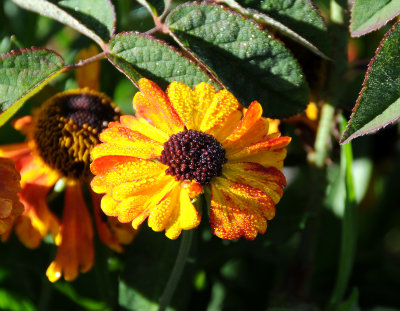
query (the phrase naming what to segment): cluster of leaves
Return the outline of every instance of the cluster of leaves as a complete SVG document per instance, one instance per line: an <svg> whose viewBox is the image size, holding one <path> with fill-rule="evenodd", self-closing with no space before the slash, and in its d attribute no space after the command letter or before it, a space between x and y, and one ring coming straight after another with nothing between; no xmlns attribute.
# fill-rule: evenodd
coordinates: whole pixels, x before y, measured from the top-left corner
<svg viewBox="0 0 400 311"><path fill-rule="evenodd" d="M352 144L330 146L332 136L340 137L332 130L338 109L353 105L353 94L359 92L359 85L342 85L343 78L348 83L347 46L347 0L319 0L316 7L311 0L225 0L202 2L172 2L168 0L118 0L113 3L109 0L6 0L0 11L0 17L9 17L11 30L0 34L0 85L0 125L6 124L26 104L74 84L69 77L70 71L103 58L103 86L126 111L138 80L142 77L150 78L164 88L174 80L193 86L202 81L210 82L218 89L227 88L245 105L258 99L267 117L287 118L303 112L310 100L324 103L317 133L289 123L282 126L285 134L295 137L288 153L288 188L266 235L253 242L242 241L226 242L212 237L204 221L196 232L189 262L170 309L211 310L313 310L322 306L330 310L358 310L358 304L372 307L383 303L396 306L399 284L396 274L400 271L389 258L372 260L379 254L397 254L393 242L386 253L381 250L379 242L388 231L391 235L388 241L398 241L400 229L384 219L384 212L374 212L357 230L356 219L361 217L355 208L368 194L367 188L376 187L371 195L379 207L388 206L394 220L400 218L393 208L399 202L379 199L389 197L396 184L391 184L400 171L398 154L387 180L380 177L371 187L372 155L364 158L365 162L353 161ZM159 298L166 283L178 248L177 242L168 240L161 234L144 227L124 255L118 256L97 246L95 268L72 284L60 281L53 286L43 276L52 248L48 243L40 249L47 257L23 248L14 238L6 245L1 245L0 272L0 310L69 310L79 308L87 310L157 310ZM342 118L340 122L341 142L346 143L354 138L378 130L400 117L400 26L394 24L385 36L369 65L362 89L348 123ZM396 0L355 0L351 12L350 34L354 37L362 36L383 26L400 13L400 3ZM75 51L94 42L102 51L93 58L74 63ZM22 19L24 24L20 34L28 34L24 40L9 36ZM384 275L371 274L368 267L379 263ZM315 160L315 166L307 163L304 147L312 149L307 158ZM361 256L356 253L357 233L362 247ZM15 5L42 15L40 24L37 15L18 9ZM365 150L375 145L370 140L362 142ZM370 286L377 282L383 294ZM33 23L45 34L32 31ZM46 44L52 48L33 47L25 42L38 46ZM84 36L67 33L71 28ZM29 263L16 260L32 257ZM332 164L325 168L328 156ZM361 165L361 170L354 169L354 164ZM375 235L378 222L382 226Z"/></svg>

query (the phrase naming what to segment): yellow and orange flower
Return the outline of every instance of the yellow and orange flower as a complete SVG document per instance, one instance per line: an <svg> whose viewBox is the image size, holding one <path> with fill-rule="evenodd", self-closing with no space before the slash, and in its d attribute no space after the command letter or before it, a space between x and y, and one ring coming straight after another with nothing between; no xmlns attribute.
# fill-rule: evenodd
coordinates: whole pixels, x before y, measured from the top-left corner
<svg viewBox="0 0 400 311"><path fill-rule="evenodd" d="M0 158L0 234L2 238L7 236L12 226L14 219L23 212L24 208L18 197L17 193L21 190L20 183L20 175L16 169L14 162L10 159L4 158Z"/></svg>
<svg viewBox="0 0 400 311"><path fill-rule="evenodd" d="M119 116L113 103L107 96L92 88L96 87L91 82L91 89L85 88L58 93L44 103L33 116L27 116L15 121L14 127L27 135L27 142L10 145L0 146L0 155L14 160L17 169L21 175L21 189L19 196L24 208L23 214L15 219L14 230L21 242L29 248L37 248L46 234L51 234L58 248L56 257L47 270L46 274L50 281L55 282L63 275L65 280L70 281L76 278L79 273L90 270L94 262L94 250L92 217L86 205L81 186L87 185L92 176L89 169L90 151L98 142L98 134L109 121L117 120ZM120 224L116 220L103 214L100 208L101 196L92 192L93 214L100 240L109 247L118 252L122 251L122 244L127 244L132 240L135 233L131 226ZM53 188L61 178L66 186L62 217L57 216L48 206L47 199ZM85 75L85 72L78 72L78 82L80 76Z"/></svg>
<svg viewBox="0 0 400 311"><path fill-rule="evenodd" d="M275 206L281 198L286 181L281 171L286 153L286 147L290 141L290 137L282 137L278 131L270 132L268 119L262 117L262 106L254 100L246 111L227 89L216 92L212 84L200 83L193 88L178 82L171 83L165 94L155 83L143 78L139 82L139 91L132 100L137 116L122 115L119 122L112 122L100 135L101 143L92 150L91 172L95 175L91 183L93 191L107 194L102 198L101 206L106 215L118 217L119 222L131 222L135 230L146 218L153 231L165 231L167 238L176 239L183 230L189 230L199 226L201 214L193 202L196 197L204 193L208 203L212 232L222 239L236 239L243 236L249 240L266 231L267 221L275 216Z"/></svg>

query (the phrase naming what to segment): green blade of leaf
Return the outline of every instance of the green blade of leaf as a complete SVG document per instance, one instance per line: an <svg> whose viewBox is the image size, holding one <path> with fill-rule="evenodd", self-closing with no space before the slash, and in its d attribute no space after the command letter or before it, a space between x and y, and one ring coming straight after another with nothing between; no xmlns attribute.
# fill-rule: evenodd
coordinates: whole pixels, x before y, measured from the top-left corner
<svg viewBox="0 0 400 311"><path fill-rule="evenodd" d="M218 77L243 104L247 105L254 100L258 100L263 106L265 114L271 117L287 117L304 110L308 102L308 87L303 74L297 62L288 50L278 41L273 39L271 35L264 31L254 22L237 13L218 5L193 3L188 3L178 7L168 16L167 25L183 44L193 51Z"/></svg>
<svg viewBox="0 0 400 311"><path fill-rule="evenodd" d="M330 59L332 51L331 43L326 26L318 10L310 0L292 0L288 1L274 0L264 0L260 1L252 0L223 0L223 2L244 15L249 16L261 24L269 26L307 48L314 53L319 56L326 59Z"/></svg>
<svg viewBox="0 0 400 311"><path fill-rule="evenodd" d="M57 4L44 0L12 0L18 5L26 9L40 14L56 20L75 29L93 40L102 47L111 37L115 31L115 13L114 8L110 0L68 0L58 1Z"/></svg>
<svg viewBox="0 0 400 311"><path fill-rule="evenodd" d="M118 69L130 78L135 84L142 75L153 80L160 85L164 89L171 81L179 81L192 87L201 82L206 82L213 83L209 76L175 49L164 42L160 40L155 39L150 36L144 35L137 32L127 32L118 34L112 38L109 44L109 49L110 53L107 56L110 61L116 65Z"/></svg>
<svg viewBox="0 0 400 311"><path fill-rule="evenodd" d="M341 249L340 248L339 267L335 287L328 306L328 310L339 310L338 305L342 300L347 288L353 266L355 256L357 236L356 223L356 216L355 212L356 206L356 196L353 182L352 167L353 158L352 145L348 144L341 146L340 167L341 172L339 178L343 179L345 184L344 207L344 212L342 220ZM358 294L353 292L348 304L344 304L342 308L344 310L349 310L346 305L350 304L349 308L354 304L357 299ZM341 132L343 132L345 128L346 122L345 118L342 115L340 124Z"/></svg>
<svg viewBox="0 0 400 311"><path fill-rule="evenodd" d="M396 0L355 0L351 13L351 18L350 29L352 37L358 37L375 30L385 25L388 21L392 19L396 16L400 14L400 1Z"/></svg>
<svg viewBox="0 0 400 311"><path fill-rule="evenodd" d="M27 99L31 97L38 92L47 84L61 73L65 71L64 60L55 52L50 50L38 48L30 48L11 52L0 56L0 126L4 124L14 114L20 109Z"/></svg>
<svg viewBox="0 0 400 311"><path fill-rule="evenodd" d="M340 141L341 145L355 138L366 134L375 132L389 124L397 121L400 117L400 81L399 77L400 67L400 28L398 22L385 36L377 50L375 57L370 62L363 85L363 87L354 108L346 129Z"/></svg>

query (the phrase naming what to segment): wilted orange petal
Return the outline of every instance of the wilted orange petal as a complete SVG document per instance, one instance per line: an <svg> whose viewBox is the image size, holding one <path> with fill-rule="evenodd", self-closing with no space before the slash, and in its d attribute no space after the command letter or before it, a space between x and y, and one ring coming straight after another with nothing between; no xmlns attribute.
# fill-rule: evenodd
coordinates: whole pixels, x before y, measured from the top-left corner
<svg viewBox="0 0 400 311"><path fill-rule="evenodd" d="M50 281L55 282L63 275L65 280L72 281L77 277L79 272L87 272L93 265L94 260L93 231L91 218L85 204L81 189L80 184L73 181L68 181L65 196L65 200L61 228L61 244L59 245L56 257L54 261L49 267L46 273Z"/></svg>
<svg viewBox="0 0 400 311"><path fill-rule="evenodd" d="M172 105L188 129L195 129L194 122L194 114L197 109L197 100L196 95L192 89L188 86L180 82L174 81L169 85L166 93Z"/></svg>
<svg viewBox="0 0 400 311"><path fill-rule="evenodd" d="M20 194L21 201L25 207L25 211L23 215L19 217L15 225L15 231L18 237L25 246L30 248L34 248L38 246L40 241L39 237L44 238L49 232L56 238L59 233L59 222L57 218L49 209L47 205L47 195L53 185L45 186L33 183L29 183L25 184Z"/></svg>
<svg viewBox="0 0 400 311"><path fill-rule="evenodd" d="M143 78L138 81L140 92L136 93L133 100L133 105L136 110L136 116L144 118L156 127L160 129L169 135L177 133L184 129L184 124L171 104L166 94L154 83L147 79Z"/></svg>
<svg viewBox="0 0 400 311"><path fill-rule="evenodd" d="M220 129L220 128L226 124L226 121L229 116L240 108L241 106L233 94L226 90L221 90L215 94L211 103L207 110L206 110L200 126L200 130L208 134L212 135Z"/></svg>
<svg viewBox="0 0 400 311"><path fill-rule="evenodd" d="M13 160L5 158L0 158L0 234L4 234L11 226L15 217L19 215L23 212L24 208L17 195L21 188L20 185L20 175L17 171Z"/></svg>
<svg viewBox="0 0 400 311"><path fill-rule="evenodd" d="M94 216L99 237L103 244L107 245L110 248L117 252L122 252L123 250L122 244L129 244L133 239L137 232L128 224L123 224L117 221L116 217L109 217L104 214L103 213L100 208L100 201L102 196L92 192L92 196L93 208Z"/></svg>
<svg viewBox="0 0 400 311"><path fill-rule="evenodd" d="M249 185L260 190L272 198L275 204L278 203L283 194L283 188L286 184L285 176L277 169L273 167L269 167L267 168L257 163L247 162L243 162L245 163L225 164L223 168L223 175L228 179L243 184Z"/></svg>
<svg viewBox="0 0 400 311"><path fill-rule="evenodd" d="M267 226L267 220L272 219L275 214L275 204L270 198L260 190L250 186L230 181L224 178L217 177L211 185L212 194L210 214L210 220L213 233L220 238L232 240L243 236L247 239L252 240L256 237L258 233L265 233Z"/></svg>
<svg viewBox="0 0 400 311"><path fill-rule="evenodd" d="M88 64L82 67L77 68L75 72L78 86L80 88L88 87L93 90L99 90L100 63L101 62L97 61ZM98 49L93 43L89 48L80 50L76 58L76 61L83 60L87 59L94 56L100 53Z"/></svg>
<svg viewBox="0 0 400 311"><path fill-rule="evenodd" d="M94 191L98 193L105 193L111 191L113 187L122 183L157 176L166 170L166 166L160 163L142 159L126 156L105 156L96 159L91 163L91 172L96 175L91 182L91 186Z"/></svg>

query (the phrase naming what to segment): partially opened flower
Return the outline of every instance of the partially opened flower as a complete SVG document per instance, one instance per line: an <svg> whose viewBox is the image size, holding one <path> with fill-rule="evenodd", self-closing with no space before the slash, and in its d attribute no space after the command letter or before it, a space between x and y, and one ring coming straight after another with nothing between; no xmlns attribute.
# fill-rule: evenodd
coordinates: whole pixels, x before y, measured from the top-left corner
<svg viewBox="0 0 400 311"><path fill-rule="evenodd" d="M15 128L27 135L27 142L0 147L0 155L13 159L21 176L21 191L19 195L24 207L24 213L15 220L14 228L19 239L28 247L35 248L47 234L51 234L58 248L56 258L50 265L46 273L50 281L54 282L62 276L69 281L75 279L79 273L88 271L94 264L93 226L91 214L87 207L81 187L87 185L92 177L89 167L90 163L90 151L99 142L98 134L109 122L119 120L119 111L111 100L104 94L90 88L80 88L59 93L47 100L36 112L33 117L27 116L17 120L14 124ZM101 241L115 251L122 251L122 244L129 243L134 235L134 230L129 226L124 226L104 215L100 209L100 196L92 191L93 210L94 218ZM61 178L66 185L62 217L58 217L48 206L47 197L55 185Z"/></svg>
<svg viewBox="0 0 400 311"><path fill-rule="evenodd" d="M7 235L12 226L14 220L16 216L20 215L24 210L23 206L18 197L17 193L21 190L20 183L20 175L16 169L14 162L10 159L4 158L0 158L0 235Z"/></svg>
<svg viewBox="0 0 400 311"><path fill-rule="evenodd" d="M205 192L209 207L210 220L213 233L222 239L236 239L243 236L247 239L254 239L258 233L266 232L267 222L275 216L275 206L282 197L285 178L281 171L286 153L285 147L290 141L290 137L281 137L279 132L270 132L268 120L262 117L262 106L255 100L243 114L243 108L234 96L226 90L216 92L212 85L205 83L198 84L193 89L179 82L171 82L165 94L155 83L142 78L139 82L139 91L132 100L137 116L122 116L119 122L113 122L99 135L102 143L93 148L91 170L95 176L91 183L92 189L99 193L106 193L101 202L102 209L108 215L117 216L120 222L131 222L135 230L146 218L150 227L156 231L165 231L167 238L176 239L183 230L193 229L199 225L201 216L192 199Z"/></svg>

